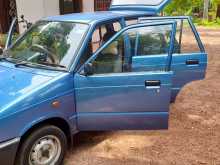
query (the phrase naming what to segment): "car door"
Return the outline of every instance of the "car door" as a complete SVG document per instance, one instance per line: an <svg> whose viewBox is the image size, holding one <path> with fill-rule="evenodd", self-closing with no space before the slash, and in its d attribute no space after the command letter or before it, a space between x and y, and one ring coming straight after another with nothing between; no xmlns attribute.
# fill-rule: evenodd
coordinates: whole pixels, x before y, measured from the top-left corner
<svg viewBox="0 0 220 165"><path fill-rule="evenodd" d="M205 78L206 71L207 67L207 54L201 41L198 33L190 18L185 16L179 17L147 17L139 19L139 23L153 22L162 21L169 21L173 20L177 21L177 30L174 45L175 43L174 51L172 59L171 69L174 73L171 97L171 101L173 102L180 91L186 84L196 80L200 80ZM144 54L144 52L136 52L135 56L133 59L133 70L136 71L143 70L147 71L152 68L152 64L155 69L163 68L166 64L166 55L163 55L155 53L151 56ZM145 43L145 49L152 45Z"/></svg>
<svg viewBox="0 0 220 165"><path fill-rule="evenodd" d="M172 50L175 33L175 22L157 23L151 23L129 26L123 29L115 35L96 52L79 70L75 75L74 79L76 108L77 114L77 122L79 130L117 130L150 129L168 129L169 107L173 73L169 69L172 54ZM144 71L132 71L131 60L124 60L128 57L126 49L133 53L136 43L131 43L133 42L132 38L138 33L142 36L151 34L154 29L157 29L159 34L163 28L167 29L166 33L170 36L170 42L167 46L169 50L166 55L167 62L163 69ZM129 38L129 42L125 41Z"/></svg>

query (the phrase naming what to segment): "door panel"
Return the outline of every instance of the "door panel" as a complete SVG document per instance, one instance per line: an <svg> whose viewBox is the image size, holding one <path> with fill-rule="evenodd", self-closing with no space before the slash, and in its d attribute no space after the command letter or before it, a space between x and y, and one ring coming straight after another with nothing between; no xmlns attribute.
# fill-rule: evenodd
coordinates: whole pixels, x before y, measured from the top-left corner
<svg viewBox="0 0 220 165"><path fill-rule="evenodd" d="M202 53L195 53L193 54L173 54L172 58L172 62L171 69L174 73L172 87L171 97L171 101L174 101L175 99L182 87L186 85L186 84L196 80L201 80L205 78L205 72L207 65L207 55ZM132 71L137 72L141 70L148 71L160 69L162 70L165 67L166 63L166 55L155 55L153 56L137 56L133 57L132 64ZM198 64L187 64L187 62L191 62L189 61L198 61Z"/></svg>
<svg viewBox="0 0 220 165"><path fill-rule="evenodd" d="M168 128L169 108L173 73L168 70L171 60L171 55L170 50L166 55L166 61L163 70L146 71L148 72L141 71L135 72L130 70L131 67L131 56L128 55L135 50L135 44L127 42L130 36L134 37L138 33L141 38L145 40L145 34L151 34L155 27L159 31L165 27L169 29L166 34L172 36L174 39L176 22L156 23L152 23L133 25L126 27L112 37L109 41L99 48L96 52L79 70L75 75L74 79L76 107L78 126L79 130L122 130L145 129L163 129ZM173 44L170 44L169 49L171 50ZM129 57L130 59L124 60Z"/></svg>
<svg viewBox="0 0 220 165"><path fill-rule="evenodd" d="M101 130L124 129L164 129L168 127L169 107L172 79L172 72L135 72L133 73L126 73L94 76L87 77L77 74L75 79L76 106L78 117L78 126L80 130ZM147 83L147 81L156 81L160 82L159 84L151 83Z"/></svg>
<svg viewBox="0 0 220 165"><path fill-rule="evenodd" d="M189 26L186 32L192 31L192 35L194 36L195 41L193 45L190 43L193 41L189 40L187 42L187 36L182 36L184 35L183 30L179 29L179 35L176 35L175 47L173 56L172 57L171 69L174 73L172 90L171 97L171 101L173 102L181 89L188 83L198 80L204 79L205 77L207 66L207 55L205 51L204 47L200 39L199 35L190 18L185 16L183 17L162 17L152 18L154 17L146 18L141 18L138 22L144 23L148 22L167 21L174 20L182 22L183 20L188 22ZM145 56L134 56L132 61L133 63L133 71L145 70L146 71L154 69L159 69L163 68L166 62L166 55L157 55L149 56ZM186 28L186 24L181 23L182 28ZM198 47L198 50L195 49L196 43ZM190 48L192 50L190 53ZM178 44L179 41L179 46Z"/></svg>

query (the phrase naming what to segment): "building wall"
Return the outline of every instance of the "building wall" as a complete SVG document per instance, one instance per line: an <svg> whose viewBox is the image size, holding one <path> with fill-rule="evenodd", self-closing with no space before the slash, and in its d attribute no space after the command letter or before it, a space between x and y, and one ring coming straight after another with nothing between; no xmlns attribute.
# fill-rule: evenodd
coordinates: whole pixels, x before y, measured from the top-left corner
<svg viewBox="0 0 220 165"><path fill-rule="evenodd" d="M94 10L94 0L83 0L83 12L93 12Z"/></svg>
<svg viewBox="0 0 220 165"><path fill-rule="evenodd" d="M33 23L42 18L45 17L53 15L59 15L59 0L16 0L17 5L17 9L18 17L19 17L22 15L24 15L27 20ZM20 32L23 32L24 30L23 25L20 25Z"/></svg>
<svg viewBox="0 0 220 165"><path fill-rule="evenodd" d="M59 15L60 13L60 11L59 0L16 0L17 5L17 9L18 17L19 17L22 15L24 15L27 20L33 23L42 18L45 17L53 15ZM95 9L95 0L83 0L83 12L93 12ZM20 28L20 32L23 32L24 30L23 25L20 25L19 30ZM102 0L98 2L104 3L108 3L111 1L109 0L102 1L104 0ZM102 4L100 5L106 7L108 5ZM103 8L104 10L106 9L104 8ZM101 10L100 8L99 10Z"/></svg>

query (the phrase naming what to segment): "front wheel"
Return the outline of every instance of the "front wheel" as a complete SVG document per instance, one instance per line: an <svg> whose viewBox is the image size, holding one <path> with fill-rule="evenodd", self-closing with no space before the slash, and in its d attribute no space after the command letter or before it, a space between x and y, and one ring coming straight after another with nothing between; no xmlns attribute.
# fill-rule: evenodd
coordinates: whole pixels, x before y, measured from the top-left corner
<svg viewBox="0 0 220 165"><path fill-rule="evenodd" d="M63 161L65 153L67 149L67 139L63 131L57 127L53 126L44 126L31 133L24 141L20 148L18 152L16 163L16 165L61 165Z"/></svg>

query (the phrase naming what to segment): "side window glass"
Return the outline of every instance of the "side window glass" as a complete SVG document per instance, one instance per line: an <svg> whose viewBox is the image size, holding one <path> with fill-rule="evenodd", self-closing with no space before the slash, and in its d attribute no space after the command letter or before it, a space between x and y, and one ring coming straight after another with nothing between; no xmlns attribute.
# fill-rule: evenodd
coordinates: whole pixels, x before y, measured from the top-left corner
<svg viewBox="0 0 220 165"><path fill-rule="evenodd" d="M132 63L128 63L132 60L125 60L129 58L131 59L136 51L136 54L142 56L142 55L167 54L168 56L168 52L170 44L170 39L172 31L172 25L161 25L159 26L150 26L130 29L123 33L118 37L114 40L97 55L96 59L91 62L93 69L93 74L97 74L116 73L129 72L130 70L126 68L131 68Z"/></svg>
<svg viewBox="0 0 220 165"><path fill-rule="evenodd" d="M112 23L104 24L100 26L98 26L92 35L92 51L93 53L96 52L99 47L103 45L102 44L106 42L115 34L119 31L121 30L121 26L119 22L114 22Z"/></svg>
<svg viewBox="0 0 220 165"><path fill-rule="evenodd" d="M90 40L87 44L86 48L79 61L77 68L78 68L86 62L93 54L94 53L103 45L103 43L107 41L114 35L119 31L121 30L121 26L119 22L115 21L117 22L110 23L108 24L104 24L97 27L93 33ZM114 49L113 51L115 51Z"/></svg>
<svg viewBox="0 0 220 165"><path fill-rule="evenodd" d="M101 28L100 30L101 27L100 27L98 28L94 31L94 32L92 36L92 42L91 40L92 48L92 53L94 53L101 45L102 40L102 36L100 32L101 32Z"/></svg>
<svg viewBox="0 0 220 165"><path fill-rule="evenodd" d="M107 46L97 57L92 63L93 69L94 74L115 73L119 73L123 72L123 68L124 50L124 46L123 35L119 37Z"/></svg>
<svg viewBox="0 0 220 165"><path fill-rule="evenodd" d="M170 46L170 42L172 30L172 26L170 25L159 25L161 26L156 26L148 27L148 30L139 31L135 34L132 35L135 36L135 43L133 38L133 44L136 44L132 46L134 49L134 55L139 56L154 55L167 54L169 50Z"/></svg>
<svg viewBox="0 0 220 165"><path fill-rule="evenodd" d="M191 53L197 53L202 51L200 49L198 43L190 25L187 19L182 19L184 20L177 20L177 29L176 33L175 48L174 53L178 54Z"/></svg>

